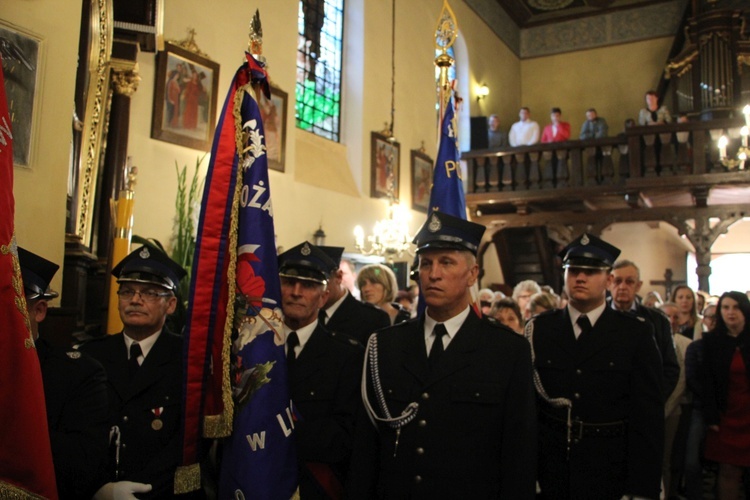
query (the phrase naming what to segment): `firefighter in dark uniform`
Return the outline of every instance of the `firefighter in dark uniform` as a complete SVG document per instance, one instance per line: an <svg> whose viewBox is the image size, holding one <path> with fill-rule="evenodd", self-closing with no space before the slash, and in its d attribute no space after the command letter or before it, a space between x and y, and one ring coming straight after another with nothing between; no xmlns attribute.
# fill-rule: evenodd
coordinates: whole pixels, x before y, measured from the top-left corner
<svg viewBox="0 0 750 500"><path fill-rule="evenodd" d="M39 335L39 323L45 319L49 301L59 295L48 287L59 266L31 252L19 247L18 253L32 333L34 337L43 379L47 416L58 493L60 500L90 498L95 491L93 481L106 457L108 429L108 411L105 373L101 365L95 360L72 349L66 351L59 349Z"/></svg>
<svg viewBox="0 0 750 500"><path fill-rule="evenodd" d="M565 287L570 302L565 309L546 312L531 320L526 327L526 335L531 343L535 370L535 383L539 397L539 460L538 479L544 499L602 500L626 498L642 498L655 499L659 498L664 429L664 406L661 359L649 324L641 318L608 308L605 298L611 276L609 272L619 253L618 249L592 235L583 234L560 252L565 270Z"/></svg>
<svg viewBox="0 0 750 500"><path fill-rule="evenodd" d="M355 414L358 407L363 351L361 344L345 335L330 332L318 320L319 311L324 305L328 296L327 283L332 271L339 268L323 251L306 241L279 256L282 304L290 393L298 419L295 424L295 435L299 465L299 492L302 500L341 498L351 455Z"/></svg>
<svg viewBox="0 0 750 500"><path fill-rule="evenodd" d="M477 279L476 252L486 227L435 211L415 238L419 259L419 278L427 309L419 317L377 332L368 340L363 386L364 418L358 420L348 497L354 499L473 499L504 498L518 500L535 498L536 441L535 396L532 384L530 350L526 341L505 327L480 318L470 306L470 289Z"/></svg>
<svg viewBox="0 0 750 500"><path fill-rule="evenodd" d="M369 303L358 301L348 291L342 281L343 271L338 268L344 248L340 247L327 247L321 246L320 249L324 251L335 264L335 269L331 270L327 288L328 292L327 302L321 310L320 319L328 330L347 335L364 345L370 334L377 330L391 325L390 318L386 312Z"/></svg>
<svg viewBox="0 0 750 500"><path fill-rule="evenodd" d="M185 272L179 265L154 248L143 246L125 257L112 271L119 284L119 313L124 326L122 333L101 338L84 345L81 349L95 358L104 366L108 377L110 440L110 454L105 473L100 479L96 499L127 498L137 493L137 498L169 498L173 496L174 473L180 458L180 425L182 401L182 338L164 329L167 316L174 312L177 302L174 292Z"/></svg>

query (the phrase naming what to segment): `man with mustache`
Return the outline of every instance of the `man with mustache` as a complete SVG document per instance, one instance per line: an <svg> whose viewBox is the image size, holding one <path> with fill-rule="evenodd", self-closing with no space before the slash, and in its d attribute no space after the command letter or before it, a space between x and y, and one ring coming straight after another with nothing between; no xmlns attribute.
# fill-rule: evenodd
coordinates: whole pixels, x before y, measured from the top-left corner
<svg viewBox="0 0 750 500"><path fill-rule="evenodd" d="M299 468L299 491L301 500L341 498L352 449L354 418L358 404L363 350L359 343L346 335L329 331L318 319L320 309L325 306L329 293L327 283L338 270L338 265L324 251L307 241L279 255L279 274L281 281L281 293L290 395L299 418L295 423L295 435Z"/></svg>
<svg viewBox="0 0 750 500"><path fill-rule="evenodd" d="M536 426L529 346L525 340L505 327L479 316L472 310L470 289L476 281L479 271L475 255L486 227L435 211L416 236L419 279L427 310L417 318L376 332L369 340L362 394L365 407L357 426L348 497L356 500L376 498L388 499L503 498L518 500L535 498Z"/></svg>
<svg viewBox="0 0 750 500"><path fill-rule="evenodd" d="M597 499L643 498L654 499L659 497L662 455L664 443L664 403L661 359L653 337L651 326L642 318L607 307L606 290L612 279L610 270L620 252L617 248L590 234L583 234L559 253L563 261L565 286L570 301L566 308L542 313L527 324L525 331L532 348L539 401L539 460L538 479L544 499Z"/></svg>
<svg viewBox="0 0 750 500"><path fill-rule="evenodd" d="M168 331L164 327L168 315L174 313L177 303L176 290L180 280L186 275L185 270L160 251L152 247L142 246L125 257L112 271L118 282L118 310L124 326L122 333L104 336L83 346L81 350L98 360L106 370L109 399L110 451L105 474L98 478L99 487L94 499L147 498L173 498L174 474L180 458L180 420L182 412L182 338Z"/></svg>

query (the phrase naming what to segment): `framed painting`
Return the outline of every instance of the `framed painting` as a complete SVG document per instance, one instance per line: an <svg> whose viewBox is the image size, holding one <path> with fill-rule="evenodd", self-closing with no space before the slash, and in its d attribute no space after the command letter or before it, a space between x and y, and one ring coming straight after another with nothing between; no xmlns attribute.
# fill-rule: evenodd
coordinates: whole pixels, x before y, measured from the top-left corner
<svg viewBox="0 0 750 500"><path fill-rule="evenodd" d="M400 144L394 140L377 132L371 132L371 197L376 198L387 198L391 196L397 200L399 197L399 186Z"/></svg>
<svg viewBox="0 0 750 500"><path fill-rule="evenodd" d="M41 88L42 38L22 28L0 21L0 39L3 53L2 64L6 90L7 101L13 134L13 160L16 167L31 167L33 160L38 124L38 110L41 99Z"/></svg>
<svg viewBox="0 0 750 500"><path fill-rule="evenodd" d="M151 137L163 141L204 151L209 151L212 143L216 119L219 64L209 59L166 41L164 50L158 53L156 74Z"/></svg>
<svg viewBox="0 0 750 500"><path fill-rule="evenodd" d="M428 212L432 182L433 166L433 160L421 150L411 150L411 173L412 201L411 205L412 209L426 213Z"/></svg>
<svg viewBox="0 0 750 500"><path fill-rule="evenodd" d="M271 98L267 99L261 91L260 96L260 112L264 127L269 169L285 172L285 154L287 115L288 94L282 90L274 86L270 86Z"/></svg>

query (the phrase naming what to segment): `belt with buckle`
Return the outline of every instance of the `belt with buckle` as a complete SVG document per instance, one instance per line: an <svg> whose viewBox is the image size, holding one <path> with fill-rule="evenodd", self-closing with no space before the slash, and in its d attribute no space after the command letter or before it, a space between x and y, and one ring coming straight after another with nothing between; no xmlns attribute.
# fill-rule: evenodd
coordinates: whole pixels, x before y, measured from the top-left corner
<svg viewBox="0 0 750 500"><path fill-rule="evenodd" d="M584 437L617 437L622 436L626 433L627 427L627 421L618 421L602 423L588 423L572 418L570 431L573 438L580 439ZM544 412L539 412L539 421L552 430L564 432L568 432L568 423L564 420Z"/></svg>

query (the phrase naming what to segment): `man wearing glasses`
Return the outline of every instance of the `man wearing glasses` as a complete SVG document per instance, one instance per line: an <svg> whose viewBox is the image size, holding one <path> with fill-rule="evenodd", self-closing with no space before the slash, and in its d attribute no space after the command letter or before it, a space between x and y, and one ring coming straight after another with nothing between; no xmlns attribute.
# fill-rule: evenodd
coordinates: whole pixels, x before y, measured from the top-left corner
<svg viewBox="0 0 750 500"><path fill-rule="evenodd" d="M177 301L175 290L186 273L180 266L156 249L144 246L129 254L112 272L120 286L118 308L124 327L122 333L106 336L83 346L82 350L99 361L107 371L110 414L110 453L105 476L101 477L95 499L131 498L137 493L139 498L172 498L174 471L178 464L180 447L179 439L182 391L182 338L164 329L167 316L175 311Z"/></svg>

